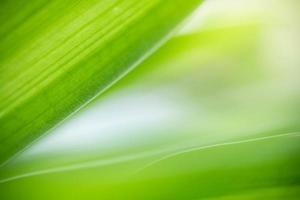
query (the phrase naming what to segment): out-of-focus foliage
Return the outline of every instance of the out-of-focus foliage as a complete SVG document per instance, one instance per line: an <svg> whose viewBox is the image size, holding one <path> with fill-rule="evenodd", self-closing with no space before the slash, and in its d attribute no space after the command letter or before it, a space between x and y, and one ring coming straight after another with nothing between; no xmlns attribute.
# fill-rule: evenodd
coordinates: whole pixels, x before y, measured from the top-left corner
<svg viewBox="0 0 300 200"><path fill-rule="evenodd" d="M204 6L188 25L134 71L93 102L77 115L73 117L1 170L1 195L5 199L150 199L298 199L300 195L300 109L299 64L300 24L298 24L300 5L298 1L254 0L217 0L205 2Z"/></svg>

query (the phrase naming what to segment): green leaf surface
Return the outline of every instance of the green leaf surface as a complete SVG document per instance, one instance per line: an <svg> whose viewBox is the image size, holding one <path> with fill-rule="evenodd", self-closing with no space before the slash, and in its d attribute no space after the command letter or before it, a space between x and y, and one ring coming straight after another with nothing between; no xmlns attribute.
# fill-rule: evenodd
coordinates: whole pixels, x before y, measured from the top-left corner
<svg viewBox="0 0 300 200"><path fill-rule="evenodd" d="M0 174L4 199L17 199L23 197L30 199L83 199L238 199L296 199L299 194L299 137L299 95L295 88L287 90L288 86L280 84L282 80L286 82L285 77L274 80L261 70L263 64L257 50L257 38L261 37L262 24L244 24L239 26L211 29L174 37L129 75L119 82L103 96L92 103L78 115L60 127L36 146L5 167ZM18 190L18 194L7 192L9 189ZM49 187L55 190L54 195ZM81 128L77 131L79 123Z"/></svg>
<svg viewBox="0 0 300 200"><path fill-rule="evenodd" d="M168 36L198 5L202 1L198 0L181 1L143 0L113 1L109 0L92 0L84 1L68 0L40 1L1 1L0 56L0 139L1 144L0 151L0 162L4 162L89 101L127 73L131 69L139 63L166 40Z"/></svg>
<svg viewBox="0 0 300 200"><path fill-rule="evenodd" d="M260 199L299 199L300 192L300 174L298 169L300 165L300 115L299 66L300 60L298 55L299 49L299 1L263 0L216 0L207 2L199 12L200 16L192 30L183 30L173 37L134 70L102 95L86 106L77 113L52 130L47 135L4 166L0 167L0 199L10 200L21 199L39 200L44 199L109 199L128 199L132 200L175 199L247 200Z"/></svg>

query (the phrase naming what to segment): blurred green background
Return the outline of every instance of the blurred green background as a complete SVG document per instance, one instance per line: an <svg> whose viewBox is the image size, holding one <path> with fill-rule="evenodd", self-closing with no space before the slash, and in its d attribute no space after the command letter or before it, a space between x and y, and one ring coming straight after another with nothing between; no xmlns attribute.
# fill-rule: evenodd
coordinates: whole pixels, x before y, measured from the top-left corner
<svg viewBox="0 0 300 200"><path fill-rule="evenodd" d="M0 199L172 199L300 199L300 86L299 82L300 14L300 2L296 0L207 0L181 30L161 48L131 73L81 111L54 130L0 170Z"/></svg>

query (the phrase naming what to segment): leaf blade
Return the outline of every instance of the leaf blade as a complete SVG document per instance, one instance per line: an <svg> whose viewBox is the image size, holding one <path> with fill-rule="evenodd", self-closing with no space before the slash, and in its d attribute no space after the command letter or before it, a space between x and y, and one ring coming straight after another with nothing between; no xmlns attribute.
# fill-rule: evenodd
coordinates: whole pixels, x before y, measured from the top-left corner
<svg viewBox="0 0 300 200"><path fill-rule="evenodd" d="M154 49L162 43L167 35L193 10L199 5L200 0L195 0L183 3L182 1L133 1L121 1L114 4L109 1L102 1L93 5L94 1L83 2L77 5L75 1L71 1L72 5L77 8L70 17L62 18L67 21L60 23L55 21L60 15L51 16L61 5L60 1L52 3L28 20L34 20L20 28L20 32L27 30L31 31L35 28L41 28L41 32L36 33L36 38L18 37L18 32L11 36L7 36L7 40L1 44L2 49L11 44L9 38L17 37L22 45L30 45L25 50L19 49L23 46L13 48L1 57L8 58L1 63L2 74L1 79L0 127L2 131L0 138L2 145L0 151L0 163L6 160L79 108L128 72L132 67L136 65ZM44 17L47 22L48 15L50 15L54 28L49 27L48 38L44 34L45 28L41 22L40 17ZM90 2L93 6L81 13L81 18L74 21L68 22L76 12L80 12L80 6L84 6ZM107 26L111 26L105 36L102 32ZM115 24L111 23L111 19L118 20ZM59 12L64 12L68 7Z"/></svg>

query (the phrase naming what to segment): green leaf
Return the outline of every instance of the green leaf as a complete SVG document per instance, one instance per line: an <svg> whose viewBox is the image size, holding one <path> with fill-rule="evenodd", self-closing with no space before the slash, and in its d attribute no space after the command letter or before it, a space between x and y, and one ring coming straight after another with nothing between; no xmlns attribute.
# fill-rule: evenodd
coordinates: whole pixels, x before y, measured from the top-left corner
<svg viewBox="0 0 300 200"><path fill-rule="evenodd" d="M175 0L131 0L123 1L99 0L77 1L73 0L61 1L35 1L7 1L1 2L0 55L0 144L0 162L5 161L31 143L57 124L80 108L123 76L161 45L178 25L187 16L197 7L201 0L191 0L187 1Z"/></svg>
<svg viewBox="0 0 300 200"><path fill-rule="evenodd" d="M0 168L0 199L147 199L295 199L299 198L300 175L299 170L300 147L299 108L300 96L298 84L299 64L298 47L295 37L299 36L297 1L246 1L226 0L224 1L210 1L213 20L196 21L202 27L196 32L181 33L170 40L136 69L98 99L56 128L50 131L48 135L12 161ZM254 5L258 6L262 16L252 10ZM283 9L289 4L293 9ZM274 14L270 17L265 10ZM204 9L201 14L209 12Z"/></svg>
<svg viewBox="0 0 300 200"><path fill-rule="evenodd" d="M142 64L132 73L116 84L114 89L108 92L72 119L57 129L36 146L2 169L0 176L3 189L2 198L7 199L18 199L22 197L33 199L69 198L76 199L201 199L205 198L228 199L254 199L267 197L271 199L296 198L299 194L299 174L297 168L299 164L299 137L298 114L295 110L298 106L299 98L294 90L285 90L285 86L279 86L267 77L261 75L258 69L245 72L245 68L261 62L255 41L259 35L261 26L248 24L241 26L220 28L174 37ZM229 73L225 73L221 70L224 65L216 66L216 61L224 64ZM6 192L11 188L19 193ZM78 145L79 140L83 140L83 146ZM75 130L80 123L81 130ZM55 195L49 188L55 189ZM113 124L109 129L106 124ZM93 144L87 138L92 138ZM233 62L226 63L226 59ZM235 43L229 42L235 39Z"/></svg>

